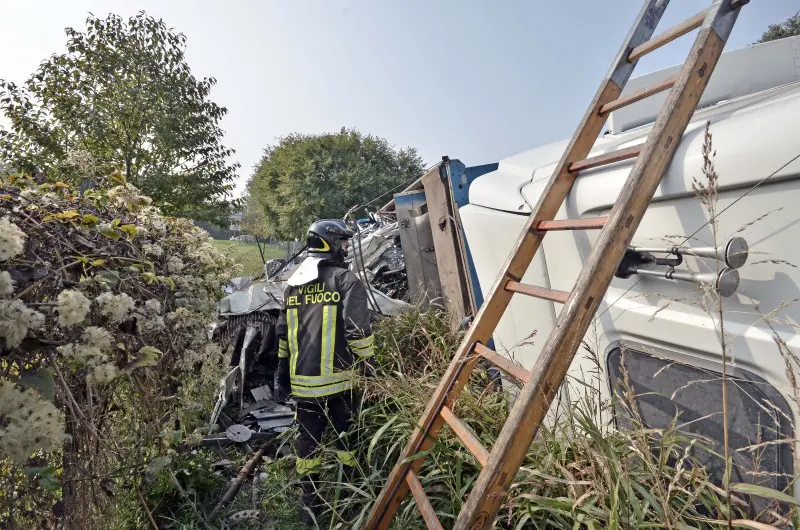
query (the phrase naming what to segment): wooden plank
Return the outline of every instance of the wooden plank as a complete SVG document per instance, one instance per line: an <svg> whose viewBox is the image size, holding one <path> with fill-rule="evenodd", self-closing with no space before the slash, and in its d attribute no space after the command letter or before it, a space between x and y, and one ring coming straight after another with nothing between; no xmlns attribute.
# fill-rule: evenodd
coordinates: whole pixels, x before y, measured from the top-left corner
<svg viewBox="0 0 800 530"><path fill-rule="evenodd" d="M402 247L404 252L406 269L409 285L409 294L412 299L428 303L432 300L438 300L441 296L441 290L429 217L425 200L424 190L419 190L395 195L397 216Z"/></svg>
<svg viewBox="0 0 800 530"><path fill-rule="evenodd" d="M438 165L422 177L430 219L441 290L445 308L453 326L457 326L466 315L469 307L469 293L466 283L467 279L456 234L457 229L451 207L449 184L441 178Z"/></svg>
<svg viewBox="0 0 800 530"><path fill-rule="evenodd" d="M428 529L431 530L444 530L419 480L415 472L411 471L406 476L406 481L411 491Z"/></svg>
<svg viewBox="0 0 800 530"><path fill-rule="evenodd" d="M677 75L668 78L660 82L647 87L644 87L618 99L602 106L600 109L600 115L606 115L616 110L666 90L672 87L677 79Z"/></svg>
<svg viewBox="0 0 800 530"><path fill-rule="evenodd" d="M707 15L709 10L704 10L676 25L646 42L632 49L628 57L628 62L633 62L645 55L688 33L702 25Z"/></svg>
<svg viewBox="0 0 800 530"><path fill-rule="evenodd" d="M570 293L562 291L525 284L511 280L507 283L506 288L507 290L526 295L542 299L549 300L556 302L565 303L570 295Z"/></svg>
<svg viewBox="0 0 800 530"><path fill-rule="evenodd" d="M474 434L452 411L449 407L444 406L441 411L442 417L461 441L479 462L484 467L489 459L489 453Z"/></svg>
<svg viewBox="0 0 800 530"><path fill-rule="evenodd" d="M636 145L601 155L578 161L571 164L569 168L569 172L576 173L582 171L637 157L641 153L642 145Z"/></svg>
<svg viewBox="0 0 800 530"><path fill-rule="evenodd" d="M640 157L636 162L604 229L594 247L570 297L561 312L559 318L532 370L529 382L523 387L495 444L488 463L481 472L454 526L454 530L479 530L489 528L561 384L621 259L668 166L724 47L724 40L710 27L700 31L675 85L651 132Z"/></svg>
<svg viewBox="0 0 800 530"><path fill-rule="evenodd" d="M467 247L463 232L459 209L453 196L453 189L457 184L453 182L453 177L450 166L450 160L444 162L447 172L447 180L449 204L449 208L453 221L453 230L456 237L456 245L458 253L458 258L462 266L461 269L463 294L462 295L465 300L465 313L468 315L473 315L477 313L478 308L475 303L475 295L471 276L469 270Z"/></svg>
<svg viewBox="0 0 800 530"><path fill-rule="evenodd" d="M530 373L521 366L515 363L511 360L484 346L481 344L477 344L475 348L475 352L500 369L524 384L529 380Z"/></svg>
<svg viewBox="0 0 800 530"><path fill-rule="evenodd" d="M474 343L487 343L514 294L504 288L509 279L518 280L525 274L546 232L534 230L541 222L553 220L572 186L576 174L568 172L571 161L586 158L607 120L599 114L599 109L605 104L619 97L632 69L627 61L627 50L650 38L668 3L662 0L648 0L643 7L605 79L601 84L534 209L496 280L484 299L483 304L465 335L452 361L423 414L401 454L372 508L365 524L365 530L386 530L408 492L404 475L410 470L418 470L422 463L420 458L407 462L408 457L431 448L443 424L440 413L443 400L454 401L463 388L478 356L470 356Z"/></svg>
<svg viewBox="0 0 800 530"><path fill-rule="evenodd" d="M537 230L544 231L573 230L598 229L602 229L608 220L607 216L600 217L577 219L556 220L550 221L541 221L537 227Z"/></svg>

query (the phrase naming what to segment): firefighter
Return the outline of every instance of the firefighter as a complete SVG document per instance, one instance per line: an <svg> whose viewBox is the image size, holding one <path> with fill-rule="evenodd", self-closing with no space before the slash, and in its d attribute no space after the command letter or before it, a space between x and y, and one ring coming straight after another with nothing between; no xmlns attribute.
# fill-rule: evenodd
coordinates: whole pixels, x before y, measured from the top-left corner
<svg viewBox="0 0 800 530"><path fill-rule="evenodd" d="M348 475L355 463L350 432L354 414L354 384L358 374L373 376L374 338L371 331L367 292L363 282L344 265L350 241L354 234L343 221L336 220L321 220L312 224L307 233L308 255L287 282L284 303L277 328L279 362L275 382L276 397L280 400L290 391L297 403L296 416L299 432L296 448L296 468L301 480L304 521L311 523L310 512L318 517L323 503L316 492L321 454L320 442L327 426L331 425L336 433L337 456Z"/></svg>

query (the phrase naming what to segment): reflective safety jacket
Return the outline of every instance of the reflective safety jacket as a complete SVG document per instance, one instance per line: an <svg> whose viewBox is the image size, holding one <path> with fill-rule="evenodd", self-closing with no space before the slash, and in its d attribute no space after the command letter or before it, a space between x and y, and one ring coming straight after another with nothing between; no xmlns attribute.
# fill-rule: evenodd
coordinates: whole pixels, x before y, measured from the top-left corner
<svg viewBox="0 0 800 530"><path fill-rule="evenodd" d="M357 372L356 361L374 356L374 337L371 332L369 311L366 287L350 270L323 263L319 264L317 278L303 285L287 287L284 294L284 308L280 316L276 330L279 358L289 358L291 393L298 398L314 398L328 396L352 389Z"/></svg>

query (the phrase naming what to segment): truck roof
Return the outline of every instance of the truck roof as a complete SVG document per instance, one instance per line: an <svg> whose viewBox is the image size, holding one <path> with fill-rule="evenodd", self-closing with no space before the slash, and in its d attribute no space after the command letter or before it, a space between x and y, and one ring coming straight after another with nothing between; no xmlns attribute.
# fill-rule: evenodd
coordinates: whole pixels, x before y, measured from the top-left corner
<svg viewBox="0 0 800 530"><path fill-rule="evenodd" d="M796 145L796 131L783 131L779 125L771 133L755 135L748 123L759 110L776 105L780 106L782 114L793 116L795 127L800 119L800 36L755 45L723 53L682 141L702 127L707 120L712 120L712 131L718 127L739 129L737 145L716 144L726 150L749 150L765 161L769 161L759 147L766 142L784 142ZM499 161L498 169L479 178L470 186L469 199L471 204L505 211L528 214L538 198L537 188L543 188L570 140L566 139L529 150ZM643 142L668 94L664 92L611 113L608 124L609 130L596 143L590 156L606 153ZM624 90L623 95L663 80L677 73L679 65L631 79ZM685 166L682 158L698 155L679 148L665 178L666 182L675 168ZM631 160L592 171L611 171L616 168L633 166Z"/></svg>

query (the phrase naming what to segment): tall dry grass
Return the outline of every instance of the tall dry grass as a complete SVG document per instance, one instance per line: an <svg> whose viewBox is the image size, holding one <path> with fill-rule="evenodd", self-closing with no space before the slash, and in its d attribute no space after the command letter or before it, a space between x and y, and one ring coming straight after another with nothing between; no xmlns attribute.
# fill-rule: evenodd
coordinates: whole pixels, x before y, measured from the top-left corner
<svg viewBox="0 0 800 530"><path fill-rule="evenodd" d="M594 381L582 381L585 390L553 425L543 427L531 447L496 522L496 528L574 529L627 528L723 528L730 518L736 528L770 528L748 521L748 502L732 493L729 506L725 489L713 484L702 464L691 455L705 441L682 432L677 421L668 429L651 429L643 426L629 400L633 392L621 392L610 402L601 400L598 375ZM461 337L448 329L448 320L439 312L417 308L398 318L383 320L376 328L379 369L378 377L365 381L357 429L358 468L349 479L335 461L333 444L326 447L320 493L327 501L327 511L318 523L320 528L361 528L373 503L440 379ZM480 471L480 465L446 427L426 457L418 475L445 529L451 526ZM456 413L488 448L492 446L508 414L508 394L482 370L477 369L457 402ZM392 529L426 528L413 501L407 501L396 515ZM613 417L614 405L628 410L629 428L622 432L600 417ZM776 512L762 514L762 525L780 521ZM597 355L588 350L599 365Z"/></svg>

